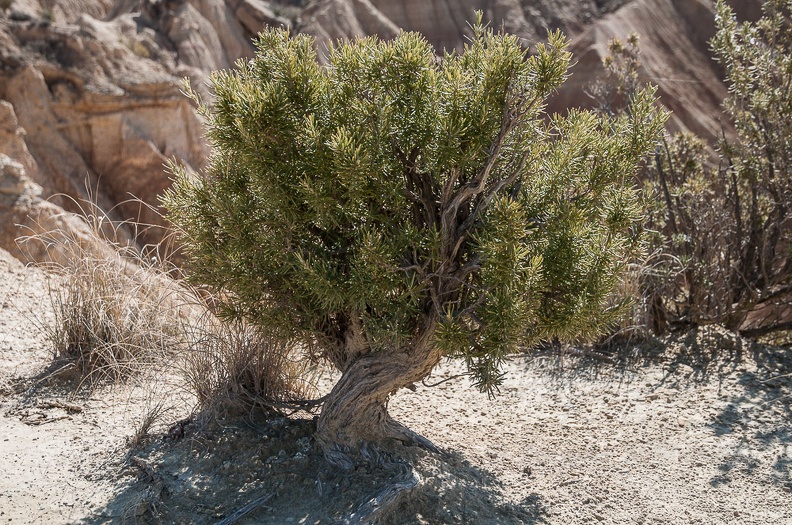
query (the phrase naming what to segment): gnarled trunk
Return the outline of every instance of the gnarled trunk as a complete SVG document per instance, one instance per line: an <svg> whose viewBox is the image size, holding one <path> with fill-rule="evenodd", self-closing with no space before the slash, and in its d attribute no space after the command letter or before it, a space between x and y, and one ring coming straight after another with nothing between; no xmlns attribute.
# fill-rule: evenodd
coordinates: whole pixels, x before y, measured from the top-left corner
<svg viewBox="0 0 792 525"><path fill-rule="evenodd" d="M437 452L436 447L427 440L398 423L388 414L387 403L390 396L400 389L426 377L440 360L440 352L434 349L429 341L431 330L425 330L423 335L412 345L403 349L389 351L385 350L363 355L350 364L325 400L317 425L317 441L323 449L326 459L335 466L349 470L361 461L371 462L376 460L376 447L371 446L394 439L410 444L416 444Z"/></svg>

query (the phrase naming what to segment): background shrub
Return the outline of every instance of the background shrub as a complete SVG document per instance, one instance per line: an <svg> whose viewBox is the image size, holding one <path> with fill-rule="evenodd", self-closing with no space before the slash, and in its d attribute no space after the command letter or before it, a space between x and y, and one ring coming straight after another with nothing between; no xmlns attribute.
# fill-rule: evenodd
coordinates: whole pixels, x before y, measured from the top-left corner
<svg viewBox="0 0 792 525"><path fill-rule="evenodd" d="M757 23L739 23L726 3L717 2L717 33L711 42L716 59L724 66L730 96L723 102L737 135L724 137L718 144L707 144L690 133L668 134L639 179L647 196L647 218L645 226L649 233L649 259L634 275L638 297L633 322L658 334L670 329L716 323L751 337L792 330L792 105L792 21L789 1L771 0L764 3L764 15ZM610 43L611 54L605 61L605 77L590 90L602 114L615 115L630 111L629 103L638 86L638 38L632 35L625 44L616 39Z"/></svg>

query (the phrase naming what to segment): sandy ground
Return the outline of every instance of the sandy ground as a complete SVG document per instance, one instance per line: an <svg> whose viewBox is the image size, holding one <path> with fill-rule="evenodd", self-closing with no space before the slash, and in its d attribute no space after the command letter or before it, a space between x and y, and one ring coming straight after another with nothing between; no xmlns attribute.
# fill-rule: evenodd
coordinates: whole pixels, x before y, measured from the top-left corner
<svg viewBox="0 0 792 525"><path fill-rule="evenodd" d="M779 524L792 523L792 397L792 350L751 344L715 327L622 351L613 364L576 357L541 356L511 360L500 397L492 400L472 390L464 378L400 393L389 404L394 416L444 449L441 456L410 449L397 451L402 461L412 463L422 482L381 522L402 525L423 523L524 524ZM21 392L13 391L21 378L28 387L54 369L41 325L48 321L47 276L0 255L0 523L216 523L256 499L260 504L237 524L341 523L394 477L411 469L395 457L387 472L363 469L344 475L327 470L313 444L311 419L265 419L254 414L232 420L178 422L189 415L189 403L172 364L126 385L75 392L74 383L62 385L46 380ZM159 407L160 416L146 438L131 446L143 420ZM433 383L463 372L457 363L444 363L426 383Z"/></svg>

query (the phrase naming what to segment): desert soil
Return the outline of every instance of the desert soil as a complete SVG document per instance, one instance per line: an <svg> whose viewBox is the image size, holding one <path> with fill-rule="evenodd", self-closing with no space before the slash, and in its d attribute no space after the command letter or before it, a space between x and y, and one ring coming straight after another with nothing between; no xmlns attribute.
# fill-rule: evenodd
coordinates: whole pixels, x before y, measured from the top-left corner
<svg viewBox="0 0 792 525"><path fill-rule="evenodd" d="M176 358L124 385L76 388L80 381L46 378L63 365L53 363L43 327L53 318L48 299L49 276L0 253L0 524L123 523L218 523L254 500L260 504L236 524L343 524L373 495L414 468L421 481L382 522L397 525L461 523L476 524L779 524L792 523L792 414L790 408L792 353L791 349L753 344L714 326L612 353L613 363L574 355L544 354L510 360L501 395L491 400L471 389L466 378L456 378L433 387L418 385L395 396L389 405L393 416L442 447L442 456L405 448L386 461L387 470L362 468L347 474L328 471L313 444L311 418L266 418L257 413L221 420L197 417L180 379ZM426 383L435 383L463 372L457 363L444 363ZM144 437L140 431L148 415L157 417Z"/></svg>

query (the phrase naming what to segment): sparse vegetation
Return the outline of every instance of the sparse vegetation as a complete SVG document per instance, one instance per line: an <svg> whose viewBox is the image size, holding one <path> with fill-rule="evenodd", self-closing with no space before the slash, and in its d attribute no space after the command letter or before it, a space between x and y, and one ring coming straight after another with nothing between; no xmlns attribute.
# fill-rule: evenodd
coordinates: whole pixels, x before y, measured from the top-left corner
<svg viewBox="0 0 792 525"><path fill-rule="evenodd" d="M154 401L136 423L134 434L128 440L127 445L134 450L144 445L155 424L162 421L169 410L164 399Z"/></svg>
<svg viewBox="0 0 792 525"><path fill-rule="evenodd" d="M650 197L647 219L651 255L637 275L638 309L636 320L655 333L716 323L749 336L759 336L792 329L792 145L792 98L788 88L792 78L792 23L790 2L771 0L764 4L764 17L756 23L738 23L731 9L721 1L717 7L717 33L712 43L716 58L725 68L731 96L723 102L737 132L737 137L725 136L719 144L708 144L688 132L666 136L641 179ZM611 55L605 59L606 77L591 90L603 115L614 115L631 111L628 102L638 90L638 38L631 35L626 45L615 38L610 45Z"/></svg>
<svg viewBox="0 0 792 525"><path fill-rule="evenodd" d="M181 332L185 295L176 282L167 277L159 260L145 258L133 244L122 244L104 232L111 221L93 204L84 209L86 219L91 225L95 243L65 231L52 231L26 238L22 242L41 242L59 255L45 267L59 277L50 288L50 297L54 312L54 321L44 327L56 358L75 362L83 376L91 382L99 380L123 380L147 365L178 348L183 340ZM110 227L109 232L117 232L117 228Z"/></svg>
<svg viewBox="0 0 792 525"><path fill-rule="evenodd" d="M248 412L256 409L278 413L294 409L302 401L315 394L315 369L299 350L269 338L253 327L240 322L222 322L208 313L187 328L188 347L185 356L184 372L188 390L195 394L203 415L218 418Z"/></svg>
<svg viewBox="0 0 792 525"><path fill-rule="evenodd" d="M52 250L53 260L44 265L59 277L51 286L50 297L54 312L53 322L43 326L57 359L75 363L82 377L90 383L106 380L121 381L178 356L189 389L196 397L199 409L216 415L222 412L262 407L275 412L285 409L284 403L306 398L313 392L307 362L301 359L302 355L266 341L255 330L240 324L222 324L210 311L211 298L178 280L179 272L166 261L154 255L160 251L137 248L133 239L119 240L120 229L92 202L81 208L96 242L86 243L84 239L60 230L20 239L22 245L29 242L44 243ZM163 409L155 404L149 419L143 420L133 442L140 442Z"/></svg>

